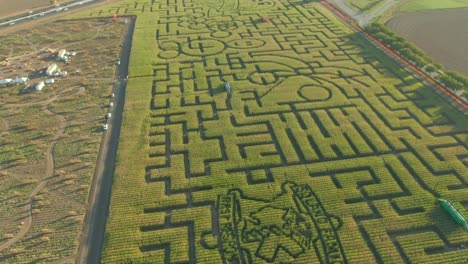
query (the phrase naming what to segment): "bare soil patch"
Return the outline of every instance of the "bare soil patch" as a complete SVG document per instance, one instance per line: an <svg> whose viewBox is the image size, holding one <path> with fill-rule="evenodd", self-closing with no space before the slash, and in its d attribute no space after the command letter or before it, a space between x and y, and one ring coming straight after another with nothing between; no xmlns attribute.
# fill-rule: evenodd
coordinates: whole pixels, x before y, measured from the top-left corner
<svg viewBox="0 0 468 264"><path fill-rule="evenodd" d="M413 42L434 58L436 62L444 64L448 69L455 70L468 76L468 54L466 51L466 43L468 43L468 32L465 27L468 23L468 9L459 9L457 10L443 10L419 12L407 13L402 14L390 20L387 24L391 29Z"/></svg>
<svg viewBox="0 0 468 264"><path fill-rule="evenodd" d="M102 123L109 104L111 89L114 82L115 60L119 55L123 23L115 23L108 19L91 19L93 20L54 21L35 26L0 34L0 79L26 75L30 79L28 84L12 86L4 85L0 86L0 202L0 263L49 262L58 261L62 263L74 258L83 223L88 193L94 171L102 133ZM65 77L55 77L55 83L46 85L41 91L34 91L34 85L51 77L44 76L44 69L52 64L56 64L61 70L71 73ZM57 58L57 51L63 48L77 53L68 64Z"/></svg>

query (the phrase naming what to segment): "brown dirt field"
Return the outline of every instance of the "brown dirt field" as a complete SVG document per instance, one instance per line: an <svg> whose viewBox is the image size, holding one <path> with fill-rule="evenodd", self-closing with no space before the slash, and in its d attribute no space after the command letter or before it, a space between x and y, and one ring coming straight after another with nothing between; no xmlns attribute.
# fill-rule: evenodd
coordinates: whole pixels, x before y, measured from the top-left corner
<svg viewBox="0 0 468 264"><path fill-rule="evenodd" d="M74 20L57 22L45 17L40 23L36 21L33 26L23 24L0 32L0 78L13 78L18 75L31 78L29 85L33 85L45 78L39 71L54 62L63 70L69 71L70 75L64 78L56 78L56 82L47 86L40 92L23 92L24 85L0 87L0 263L31 263L42 262L73 263L81 234L89 189L92 182L100 143L103 133L102 129L103 117L108 111L109 98L114 82L115 58L119 56L121 37L124 27L123 23L114 23L109 19ZM57 50L60 48L77 49L77 54L69 64L56 60L48 50ZM76 70L80 70L81 74L73 75Z"/></svg>
<svg viewBox="0 0 468 264"><path fill-rule="evenodd" d="M444 64L447 69L454 70L464 74L468 76L468 54L466 51L468 40L468 31L465 29L468 24L468 9L457 9L455 10L443 10L405 13L390 20L387 24L391 29L414 43L429 54L438 63Z"/></svg>
<svg viewBox="0 0 468 264"><path fill-rule="evenodd" d="M33 10L40 8L44 8L51 5L50 0L14 0L16 1L8 0L0 0L0 18L6 17ZM70 0L57 0L57 4L61 4L66 2L70 2Z"/></svg>

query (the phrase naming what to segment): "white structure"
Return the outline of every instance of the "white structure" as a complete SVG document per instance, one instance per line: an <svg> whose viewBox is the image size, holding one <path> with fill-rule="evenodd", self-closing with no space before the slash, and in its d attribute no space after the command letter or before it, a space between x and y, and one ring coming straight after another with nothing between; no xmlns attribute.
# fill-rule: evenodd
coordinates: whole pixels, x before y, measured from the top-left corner
<svg viewBox="0 0 468 264"><path fill-rule="evenodd" d="M26 83L28 79L27 77L18 77L12 81L15 83L18 84L26 84Z"/></svg>
<svg viewBox="0 0 468 264"><path fill-rule="evenodd" d="M231 88L229 82L226 82L225 84L225 88L228 94L232 93L231 92Z"/></svg>
<svg viewBox="0 0 468 264"><path fill-rule="evenodd" d="M66 58L67 54L66 50L64 49L60 49L57 55L58 58L64 60Z"/></svg>
<svg viewBox="0 0 468 264"><path fill-rule="evenodd" d="M45 83L44 82L40 82L35 86L35 90L37 91L41 91L45 85Z"/></svg>
<svg viewBox="0 0 468 264"><path fill-rule="evenodd" d="M59 71L55 73L54 76L59 77L61 76L64 77L68 75L67 71Z"/></svg>
<svg viewBox="0 0 468 264"><path fill-rule="evenodd" d="M103 126L104 131L108 130L108 125L106 122Z"/></svg>
<svg viewBox="0 0 468 264"><path fill-rule="evenodd" d="M46 71L46 75L48 76L52 76L57 69L57 64L51 64L53 65L49 65Z"/></svg>
<svg viewBox="0 0 468 264"><path fill-rule="evenodd" d="M52 78L48 79L46 79L45 83L47 84L51 84L55 83L55 80Z"/></svg>
<svg viewBox="0 0 468 264"><path fill-rule="evenodd" d="M113 102L110 102L109 105L110 108L114 107L113 106Z"/></svg>
<svg viewBox="0 0 468 264"><path fill-rule="evenodd" d="M14 80L10 79L2 79L4 80L0 80L0 84L8 84L12 82Z"/></svg>

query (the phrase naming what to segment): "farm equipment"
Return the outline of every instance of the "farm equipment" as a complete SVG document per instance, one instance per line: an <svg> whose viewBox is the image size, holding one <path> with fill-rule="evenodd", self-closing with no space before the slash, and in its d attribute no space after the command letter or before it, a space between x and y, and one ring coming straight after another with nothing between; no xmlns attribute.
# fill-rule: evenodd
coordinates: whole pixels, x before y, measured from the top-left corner
<svg viewBox="0 0 468 264"><path fill-rule="evenodd" d="M467 230L468 232L468 224L467 220L463 215L463 214L456 209L453 205L452 203L447 200L443 199L438 199L438 200L441 204L441 205L449 214L455 221L457 223L463 226L466 232Z"/></svg>

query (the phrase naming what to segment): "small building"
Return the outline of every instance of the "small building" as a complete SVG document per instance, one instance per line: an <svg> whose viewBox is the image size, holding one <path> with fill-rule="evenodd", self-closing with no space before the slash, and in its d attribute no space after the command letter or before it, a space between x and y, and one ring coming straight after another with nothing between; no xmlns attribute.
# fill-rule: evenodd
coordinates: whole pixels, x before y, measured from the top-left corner
<svg viewBox="0 0 468 264"><path fill-rule="evenodd" d="M60 49L57 55L58 58L64 60L66 57L67 51L64 49Z"/></svg>
<svg viewBox="0 0 468 264"><path fill-rule="evenodd" d="M52 78L48 79L46 79L45 82L47 84L51 84L55 83L55 80Z"/></svg>
<svg viewBox="0 0 468 264"><path fill-rule="evenodd" d="M51 64L53 65L49 65L46 71L46 75L49 76L53 76L54 73L57 69L57 64Z"/></svg>
<svg viewBox="0 0 468 264"><path fill-rule="evenodd" d="M35 90L37 91L41 91L45 85L45 83L44 82L40 82L35 86Z"/></svg>

